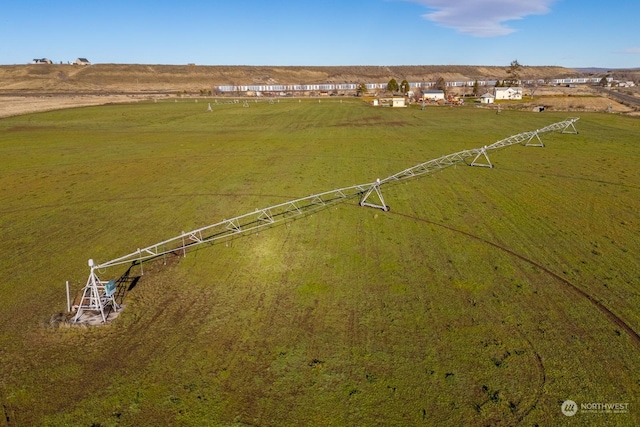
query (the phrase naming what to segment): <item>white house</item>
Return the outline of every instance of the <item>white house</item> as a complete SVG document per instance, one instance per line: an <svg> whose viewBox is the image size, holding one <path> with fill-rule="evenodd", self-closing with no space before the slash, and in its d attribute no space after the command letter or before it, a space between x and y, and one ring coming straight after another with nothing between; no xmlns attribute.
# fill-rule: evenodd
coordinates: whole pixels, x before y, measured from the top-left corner
<svg viewBox="0 0 640 427"><path fill-rule="evenodd" d="M486 93L480 97L480 102L483 104L487 104L494 103L495 97L493 94L486 92L488 93Z"/></svg>
<svg viewBox="0 0 640 427"><path fill-rule="evenodd" d="M495 100L518 100L522 99L522 95L523 91L522 87L495 87Z"/></svg>
<svg viewBox="0 0 640 427"><path fill-rule="evenodd" d="M445 97L444 92L441 90L423 90L422 93L422 99L425 100L434 101L443 100L444 102Z"/></svg>
<svg viewBox="0 0 640 427"><path fill-rule="evenodd" d="M75 62L72 64L77 65L90 65L91 63L85 58L77 58Z"/></svg>

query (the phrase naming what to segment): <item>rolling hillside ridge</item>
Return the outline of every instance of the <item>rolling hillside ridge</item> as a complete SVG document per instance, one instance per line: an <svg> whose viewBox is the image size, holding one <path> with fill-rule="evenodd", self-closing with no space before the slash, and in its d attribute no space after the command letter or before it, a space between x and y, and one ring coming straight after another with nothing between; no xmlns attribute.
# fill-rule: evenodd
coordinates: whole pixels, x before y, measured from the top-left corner
<svg viewBox="0 0 640 427"><path fill-rule="evenodd" d="M61 64L0 65L0 92L42 91L47 92L139 92L188 91L207 89L217 85L345 83L386 82L393 78L399 81L406 79L411 82L422 81L435 81L439 76L448 81L499 79L507 77L507 67L485 66L346 66L310 67L240 66L153 65L117 64L100 64L84 66ZM567 68L554 66L524 66L522 70L522 79L543 78L556 78L580 75L578 71Z"/></svg>

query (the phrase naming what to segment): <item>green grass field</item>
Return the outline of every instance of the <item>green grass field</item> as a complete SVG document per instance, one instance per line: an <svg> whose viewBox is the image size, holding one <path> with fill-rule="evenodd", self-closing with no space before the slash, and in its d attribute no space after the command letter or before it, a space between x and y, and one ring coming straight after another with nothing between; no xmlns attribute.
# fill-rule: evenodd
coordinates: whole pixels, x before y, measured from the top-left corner
<svg viewBox="0 0 640 427"><path fill-rule="evenodd" d="M52 317L66 310L65 280L78 292L87 280L89 257L101 263L201 226L308 195L376 180L445 154L478 147L568 118L569 113L496 112L477 108L374 108L356 100L289 101L218 105L207 113L207 100L182 100L64 110L0 119L0 399L0 426L139 426L143 425L280 426L331 426L640 425L640 175L640 120L611 114L582 113L577 134L544 134L545 148L513 146L491 154L494 169L459 166L381 189L391 212L361 207L351 200L273 228L157 262L144 264L144 273L132 289L120 289L126 309L108 326L88 328L50 326ZM627 413L579 413L569 418L561 413L561 403L569 399L581 403L627 403ZM99 272L102 279L117 278L128 269L124 267Z"/></svg>

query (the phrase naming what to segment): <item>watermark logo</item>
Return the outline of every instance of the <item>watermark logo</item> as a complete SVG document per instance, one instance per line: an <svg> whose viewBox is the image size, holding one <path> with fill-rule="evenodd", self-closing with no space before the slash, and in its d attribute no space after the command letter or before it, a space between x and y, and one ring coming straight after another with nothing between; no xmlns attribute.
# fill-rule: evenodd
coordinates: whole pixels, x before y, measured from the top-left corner
<svg viewBox="0 0 640 427"><path fill-rule="evenodd" d="M617 403L591 402L578 404L572 400L565 400L561 405L561 410L564 415L570 417L576 415L579 411L580 413L603 414L625 414L629 412L629 403Z"/></svg>
<svg viewBox="0 0 640 427"><path fill-rule="evenodd" d="M562 403L561 408L561 410L564 415L570 417L570 416L574 416L578 411L578 407L577 403L571 400L566 400Z"/></svg>

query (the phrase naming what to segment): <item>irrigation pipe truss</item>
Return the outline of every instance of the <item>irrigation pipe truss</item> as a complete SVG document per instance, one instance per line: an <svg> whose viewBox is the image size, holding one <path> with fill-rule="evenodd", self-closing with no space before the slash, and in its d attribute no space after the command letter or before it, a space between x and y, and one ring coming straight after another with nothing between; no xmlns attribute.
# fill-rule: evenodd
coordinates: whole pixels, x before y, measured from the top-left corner
<svg viewBox="0 0 640 427"><path fill-rule="evenodd" d="M117 305L113 296L114 281L105 282L98 278L94 271L125 264L138 264L170 254L181 254L186 257L187 250L195 246L227 238L231 238L299 216L339 203L347 199L359 197L359 205L389 210L383 199L380 186L437 171L473 158L469 165L474 166L493 167L487 153L491 151L517 144L544 147L539 135L549 132L557 131L578 134L574 124L580 118L569 118L540 129L514 135L484 147L466 150L436 158L409 168L383 179L378 179L374 182L336 189L268 207L187 232L183 232L179 235L112 260L96 265L92 259L88 260L91 272L83 293L74 322L79 318L83 310L98 310L102 313L103 321L106 321L103 309L110 302L117 311Z"/></svg>

